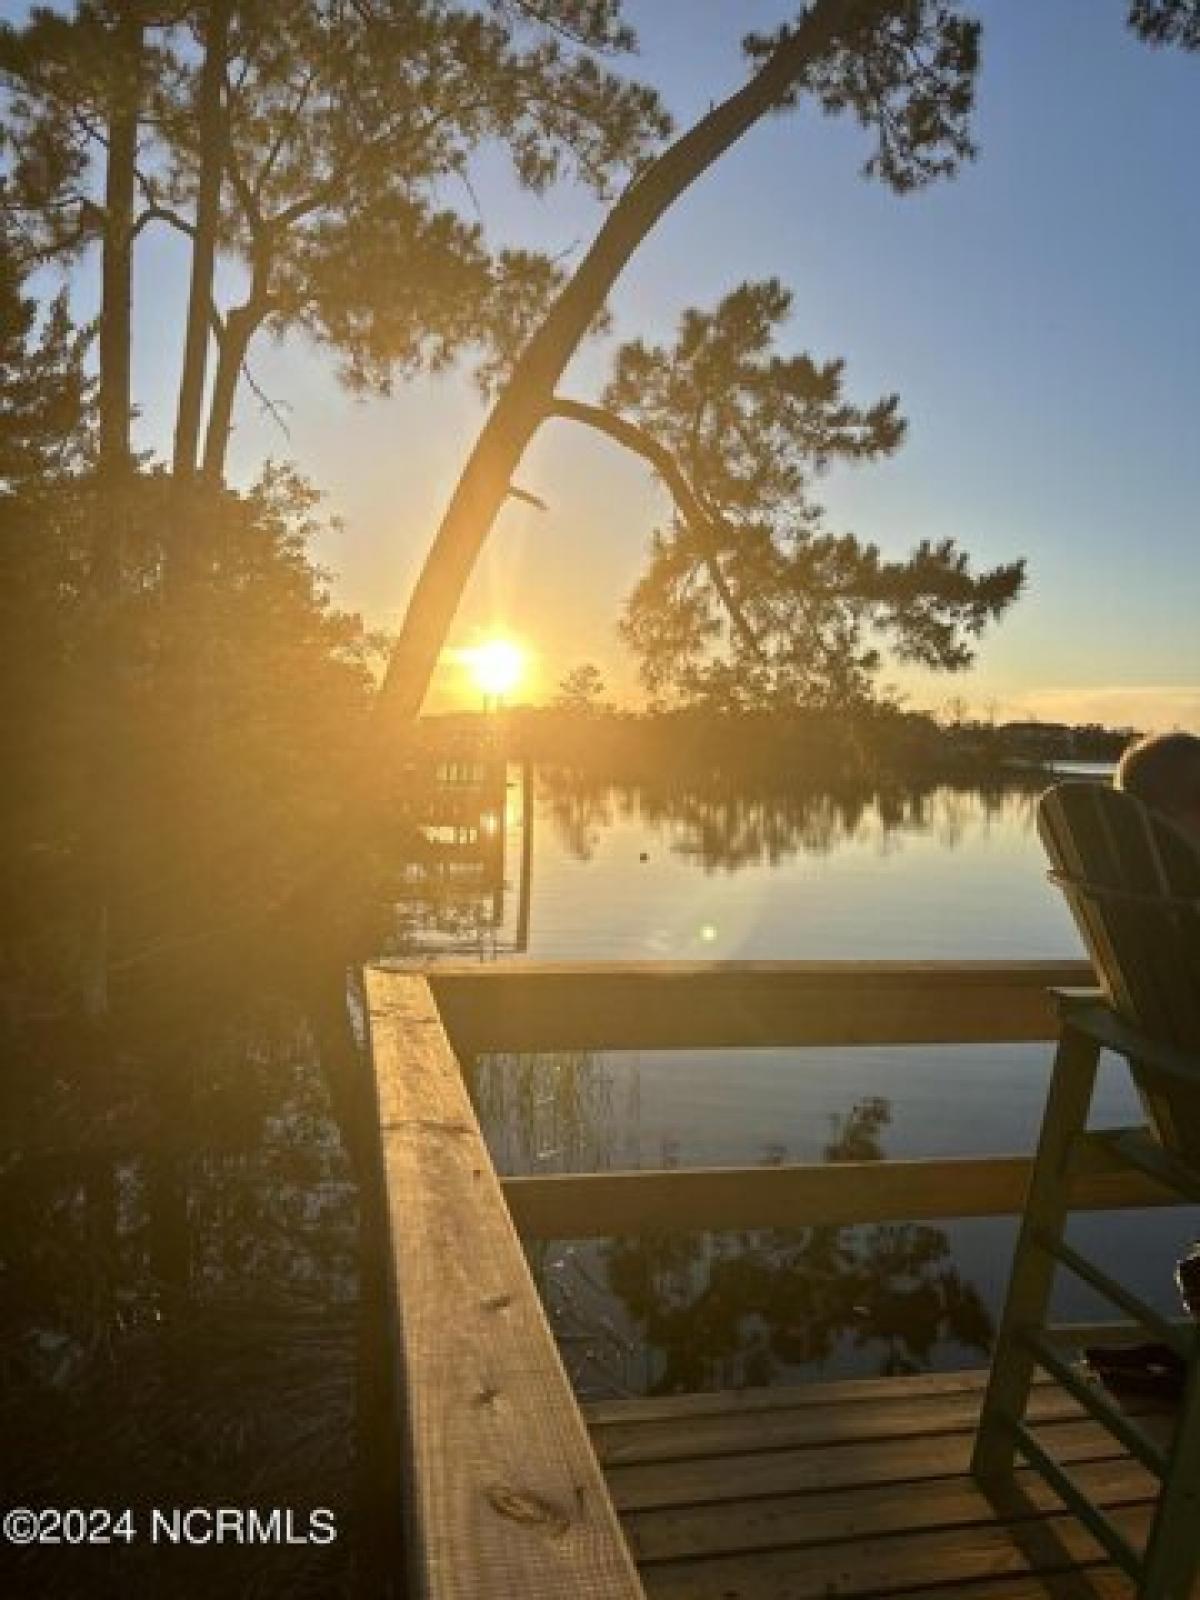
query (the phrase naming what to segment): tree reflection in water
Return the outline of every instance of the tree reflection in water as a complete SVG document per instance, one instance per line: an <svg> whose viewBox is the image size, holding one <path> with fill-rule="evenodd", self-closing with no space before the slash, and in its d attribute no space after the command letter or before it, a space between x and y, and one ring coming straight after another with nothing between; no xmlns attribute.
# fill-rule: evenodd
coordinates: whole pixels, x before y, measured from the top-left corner
<svg viewBox="0 0 1200 1600"><path fill-rule="evenodd" d="M925 1370L937 1363L987 1354L994 1330L989 1310L953 1260L948 1235L932 1225L902 1223L729 1233L645 1233L594 1244L541 1242L529 1249L532 1264L572 1378L583 1394L641 1391L666 1393L772 1384L847 1366L888 1375ZM476 1102L499 1168L507 1172L585 1171L637 1164L637 1069L620 1107L611 1059L583 1052L480 1058L472 1075ZM873 1096L836 1119L822 1156L828 1161L875 1161L883 1158L882 1136L892 1117L889 1101ZM765 1164L779 1164L786 1152L778 1145L765 1151ZM673 1165L669 1150L659 1164Z"/></svg>
<svg viewBox="0 0 1200 1600"><path fill-rule="evenodd" d="M636 1132L639 1120L639 1081L636 1069L621 1092L607 1058L588 1051L547 1052L479 1055L465 1068L470 1091L497 1169L504 1173L585 1172L636 1163Z"/></svg>
<svg viewBox="0 0 1200 1600"><path fill-rule="evenodd" d="M815 788L747 783L721 774L685 781L666 776L624 783L554 766L523 767L494 754L479 762L438 760L435 753L411 768L410 791L391 840L390 931L381 953L400 956L464 956L488 960L527 949L531 906L535 928L541 924L532 846L533 816L552 827L560 851L573 861L591 862L607 833L625 823L707 875L782 865L798 856L826 858L850 846L889 856L911 837L930 836L946 851L998 824L1020 833L1032 831L1035 800L1045 777L1014 772L995 785L903 782ZM526 817L525 790L537 795Z"/></svg>
<svg viewBox="0 0 1200 1600"><path fill-rule="evenodd" d="M602 834L618 820L638 821L663 834L676 854L691 858L706 872L779 864L796 855L825 856L848 844L869 842L884 853L908 835L932 834L942 848L956 849L971 826L987 828L1000 819L1031 828L1037 794L1046 782L1040 774L1023 781L1019 774L1008 775L1002 785L899 785L810 789L747 787L734 778L714 777L704 784L662 781L616 784L565 769L538 768L540 811L552 824L566 853L581 861L590 860Z"/></svg>
<svg viewBox="0 0 1200 1600"><path fill-rule="evenodd" d="M231 1593L337 1594L351 1560L358 1268L357 1193L329 1108L305 1019L281 1001L199 1021L184 1041L193 1087L188 1120L173 1149L184 1205L186 1281L165 1283L154 1259L157 1202L148 1109L157 1058L121 1064L127 1091L109 1119L89 1118L61 1075L47 1073L44 1099L0 1154L0 1273L5 1289L0 1327L0 1419L23 1494L33 1505L103 1504L106 1492L143 1515L152 1504L332 1506L345 1533L332 1545L213 1550L214 1563L170 1563L170 1551L140 1539L105 1571L69 1547L28 1552L29 1564L6 1593L207 1596L223 1585Z"/></svg>

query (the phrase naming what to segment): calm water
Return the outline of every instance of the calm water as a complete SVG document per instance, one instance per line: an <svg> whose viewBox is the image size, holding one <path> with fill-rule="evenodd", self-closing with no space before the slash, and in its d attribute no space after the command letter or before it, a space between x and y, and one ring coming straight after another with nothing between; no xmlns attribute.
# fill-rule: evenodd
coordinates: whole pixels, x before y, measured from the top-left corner
<svg viewBox="0 0 1200 1600"><path fill-rule="evenodd" d="M466 829L451 892L434 917L411 913L409 931L432 949L544 959L656 959L1076 957L1082 951L1066 909L1048 883L1033 821L1037 787L818 798L751 795L732 786L694 790L587 785L548 770L526 783L510 768L503 825ZM954 1224L546 1243L532 1255L571 1373L587 1393L798 1381L812 1376L976 1364L984 1358L1005 1283L1014 1225L1004 1218ZM483 1059L475 1069L476 1098L498 1168L508 1173L1029 1152L1040 1120L1050 1058L1047 1047L969 1047L584 1053ZM1075 1241L1122 1267L1131 1284L1174 1314L1170 1267L1198 1219L1178 1213L1094 1215L1072 1224ZM1093 1121L1114 1125L1139 1115L1122 1068L1114 1061L1102 1075ZM1057 1310L1079 1319L1110 1319L1113 1311L1081 1291L1064 1297ZM483 868L471 866L471 839L488 841ZM528 837L521 816L522 788L533 790Z"/></svg>

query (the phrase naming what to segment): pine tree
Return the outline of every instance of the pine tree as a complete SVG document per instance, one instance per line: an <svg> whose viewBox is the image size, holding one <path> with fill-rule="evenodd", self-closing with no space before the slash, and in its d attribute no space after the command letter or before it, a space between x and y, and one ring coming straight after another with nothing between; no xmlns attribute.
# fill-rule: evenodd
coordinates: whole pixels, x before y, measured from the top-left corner
<svg viewBox="0 0 1200 1600"><path fill-rule="evenodd" d="M502 375L559 281L549 258L490 239L473 215L470 174L481 149L506 150L517 181L538 193L568 175L606 195L640 165L669 123L654 93L599 64L634 44L617 0L450 4L443 0L375 0L368 6L338 0L210 0L160 11L115 0L80 0L69 19L41 8L25 28L0 32L0 81L6 92L7 169L0 205L23 229L28 262L70 258L100 244L105 288L101 364L114 430L127 382L132 247L146 227L169 227L189 241L190 296L174 437L175 472L220 481L248 356L257 336L302 331L331 352L351 388L379 390L472 353L485 383ZM221 259L238 268L233 303L220 304L216 268ZM206 415L202 415L209 358L215 354Z"/></svg>
<svg viewBox="0 0 1200 1600"><path fill-rule="evenodd" d="M530 440L549 417L562 414L554 393L567 365L599 315L618 276L667 210L761 118L808 100L827 115L853 114L869 131L874 141L864 171L898 192L909 192L952 173L975 153L968 130L979 60L979 26L949 0L816 0L772 38L749 38L745 45L753 70L746 83L663 150L619 197L579 265L524 347L464 467L411 597L388 667L381 715L392 726L408 724L420 709L461 595Z"/></svg>
<svg viewBox="0 0 1200 1600"><path fill-rule="evenodd" d="M812 488L830 464L868 462L892 453L903 440L904 426L894 394L862 408L844 398L843 363L777 353L778 333L790 313L791 297L778 281L738 287L711 312L688 311L671 348L635 342L620 349L600 407L561 403L560 414L591 424L637 450L643 441L652 464L665 451L678 507L671 527L655 536L650 563L627 605L621 631L638 656L646 688L735 709L795 706L842 708L870 700L886 644L898 658L949 672L970 665L973 640L1015 600L1024 578L1020 561L975 576L965 554L952 542L922 543L904 560L886 560L876 545L827 530Z"/></svg>

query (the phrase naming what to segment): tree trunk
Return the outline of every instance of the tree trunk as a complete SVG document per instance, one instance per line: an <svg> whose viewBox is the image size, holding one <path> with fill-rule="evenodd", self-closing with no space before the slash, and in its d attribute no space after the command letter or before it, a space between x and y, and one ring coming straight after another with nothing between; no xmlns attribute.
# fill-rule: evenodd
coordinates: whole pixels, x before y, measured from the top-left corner
<svg viewBox="0 0 1200 1600"><path fill-rule="evenodd" d="M211 331L213 274L215 266L222 182L226 157L227 126L223 90L231 0L213 0L209 8L205 59L201 76L198 107L201 159L196 208L185 346L174 437L173 472L177 479L195 474Z"/></svg>
<svg viewBox="0 0 1200 1600"><path fill-rule="evenodd" d="M88 647L93 655L89 677L93 704L87 721L93 799L83 851L78 983L84 1015L102 1024L109 1011L108 972L115 847L120 807L113 768L113 736L121 679L115 623L122 582L123 554L133 460L131 446L131 375L134 190L145 29L135 6L124 9L112 32L107 128L104 224L102 238L102 297L98 341L99 369L97 490L92 535L91 581L97 602L97 625Z"/></svg>
<svg viewBox="0 0 1200 1600"><path fill-rule="evenodd" d="M114 30L111 98L109 107L102 270L102 300L99 332L98 466L103 504L97 522L93 577L100 592L109 597L119 590L123 536L123 491L132 467L130 424L132 405L131 374L133 242L135 172L144 34L137 8L127 6Z"/></svg>
<svg viewBox="0 0 1200 1600"><path fill-rule="evenodd" d="M219 355L210 404L203 462L203 475L210 483L219 484L223 481L226 457L232 426L233 409L243 364L250 341L262 320L263 314L252 299L229 313L219 343Z"/></svg>
<svg viewBox="0 0 1200 1600"><path fill-rule="evenodd" d="M467 462L417 582L388 664L379 711L390 728L410 722L419 712L453 617L481 548L509 491L511 476L552 401L555 386L627 262L653 227L682 194L788 92L809 60L841 33L881 11L880 0L817 0L748 84L715 108L664 152L626 191L606 221L578 269L527 346L490 415Z"/></svg>

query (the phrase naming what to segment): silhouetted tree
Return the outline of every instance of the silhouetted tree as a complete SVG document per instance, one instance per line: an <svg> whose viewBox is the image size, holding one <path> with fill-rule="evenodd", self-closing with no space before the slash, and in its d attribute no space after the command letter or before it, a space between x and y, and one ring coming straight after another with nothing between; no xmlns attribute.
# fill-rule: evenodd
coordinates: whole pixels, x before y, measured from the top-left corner
<svg viewBox="0 0 1200 1600"><path fill-rule="evenodd" d="M851 113L874 137L862 172L902 194L952 174L975 153L968 128L979 61L980 28L951 0L816 0L771 36L749 35L745 52L758 69L748 82L689 129L644 170L612 209L585 257L524 349L469 457L413 592L386 678L384 715L402 723L418 712L463 590L530 438L551 415L602 425L594 409L555 398L554 391L572 355L630 259L661 217L700 176L765 115L806 102L831 115ZM871 547L825 538L810 544L819 609L849 616L851 638L837 643L832 662L842 663L836 695L853 696L875 667L872 652L857 653L857 639L867 621L889 633L902 656L953 669L969 660L968 639L1011 603L1022 582L1019 565L972 577L964 555L950 542L919 546L907 563L884 565ZM1194 0L1132 0L1129 26L1151 42L1200 48L1200 13ZM698 525L686 477L662 440L608 420L603 429L653 462L674 493L694 542ZM757 636L740 612L720 562L705 552L703 566L744 648ZM727 667L715 662L707 668L707 691L727 700L737 692ZM802 559L783 583L788 612L804 612L795 595ZM655 655L688 653L688 642L646 638ZM651 580L679 588L665 549ZM814 670L811 655L786 667L789 676ZM778 549L769 562L768 588L777 584ZM804 634L830 637L805 619ZM696 619L684 616L683 632L691 635Z"/></svg>
<svg viewBox="0 0 1200 1600"><path fill-rule="evenodd" d="M96 481L72 514L88 540L83 575L104 603L88 625L89 668L81 682L91 746L86 784L96 799L84 854L93 862L93 929L84 985L103 1013L118 873L107 844L146 804L147 772L117 757L136 720L128 692L150 671L161 695L176 695L155 766L158 831L180 840L196 794L211 792L209 734L222 708L208 669L215 653L195 624L225 580L217 555L234 504L220 490L235 404L254 337L300 330L335 354L349 386L385 390L396 376L435 371L470 353L483 383L495 381L558 280L548 257L504 247L472 218L471 164L485 147L506 151L518 183L537 192L570 175L603 193L624 180L668 124L653 92L619 77L602 59L632 47L617 0L484 1L390 0L347 6L336 0L185 0L159 7L146 0L81 0L64 13L37 6L24 25L0 27L0 209L22 269L100 258ZM173 493L134 459L130 429L135 247L146 229L167 227L187 242L190 276L172 454ZM158 597L151 668L136 624L147 591ZM251 914L262 924L272 912L261 900ZM146 516L159 517L147 553Z"/></svg>
<svg viewBox="0 0 1200 1600"><path fill-rule="evenodd" d="M886 561L875 545L825 531L811 482L834 461L868 461L895 450L905 433L894 395L861 409L844 399L841 362L817 364L809 356L777 354L774 339L790 308L790 295L771 281L741 286L709 313L687 312L673 348L631 344L620 350L595 426L630 421L668 451L689 488L673 527L655 538L651 562L628 604L622 630L640 659L643 680L653 693L671 689L733 709L769 704L846 705L868 698L885 639L899 658L950 671L972 661L971 641L1016 598L1024 576L1021 562L973 575L967 557L950 541L922 544L904 561Z"/></svg>
<svg viewBox="0 0 1200 1600"><path fill-rule="evenodd" d="M471 163L481 147L500 145L522 186L539 192L569 173L604 194L633 169L669 125L654 93L599 65L600 55L627 51L634 41L615 0L448 4L443 0L380 0L350 7L332 0L206 0L158 9L108 0L80 0L69 19L39 8L28 26L0 35L9 142L6 205L22 221L31 260L74 255L101 242L106 299L104 325L116 412L134 239L148 225L168 226L190 242L189 306L174 444L176 472L190 475L203 445L204 475L220 481L248 351L258 333L302 330L334 353L350 387L386 391L396 376L435 371L474 349L484 383L503 372L558 279L548 257L498 244L469 216ZM237 263L233 304L221 304L216 268L222 254ZM215 344L206 420L202 416L210 349Z"/></svg>
<svg viewBox="0 0 1200 1600"><path fill-rule="evenodd" d="M512 477L531 438L549 416L564 414L554 395L566 366L600 313L619 274L664 214L694 182L764 116L806 99L828 114L852 113L871 130L875 144L864 171L902 193L951 173L974 152L967 129L979 59L979 27L948 0L816 0L771 38L750 37L745 46L756 71L740 89L712 109L641 171L613 207L588 251L525 346L464 468L411 597L387 670L382 711L387 721L405 723L418 713L459 601L480 549L510 490Z"/></svg>
<svg viewBox="0 0 1200 1600"><path fill-rule="evenodd" d="M8 240L0 234L0 493L6 508L83 464L89 449L85 426L91 384L85 372L86 336L72 325L64 290L39 312L38 300L25 292L23 277Z"/></svg>
<svg viewBox="0 0 1200 1600"><path fill-rule="evenodd" d="M147 7L138 0L120 4L101 1L79 5L71 18L37 6L23 30L6 24L0 32L0 80L5 88L3 212L23 270L52 259L70 261L94 242L100 246L101 309L98 324L98 473L107 491L103 512L93 524L93 576L97 586L111 597L119 589L124 529L119 503L122 490L134 467L130 438L132 403L133 255L136 237L150 216L136 211L139 127L151 64L146 45ZM93 154L104 151L102 168L93 171Z"/></svg>
<svg viewBox="0 0 1200 1600"><path fill-rule="evenodd" d="M594 664L589 662L582 664L568 672L560 682L555 703L559 708L570 711L587 713L598 709L605 691L605 684L601 674Z"/></svg>
<svg viewBox="0 0 1200 1600"><path fill-rule="evenodd" d="M35 301L23 292L22 276L7 241L0 239L0 678L5 686L0 714L0 763L6 776L0 801L0 878L10 912L29 901L27 890L35 863L60 865L62 852L80 821L81 784L77 758L84 731L78 713L71 714L67 685L78 646L88 554L78 516L62 515L57 488L82 468L90 453L88 420L91 385L84 371L85 339L70 323L64 294L56 298L40 318Z"/></svg>

